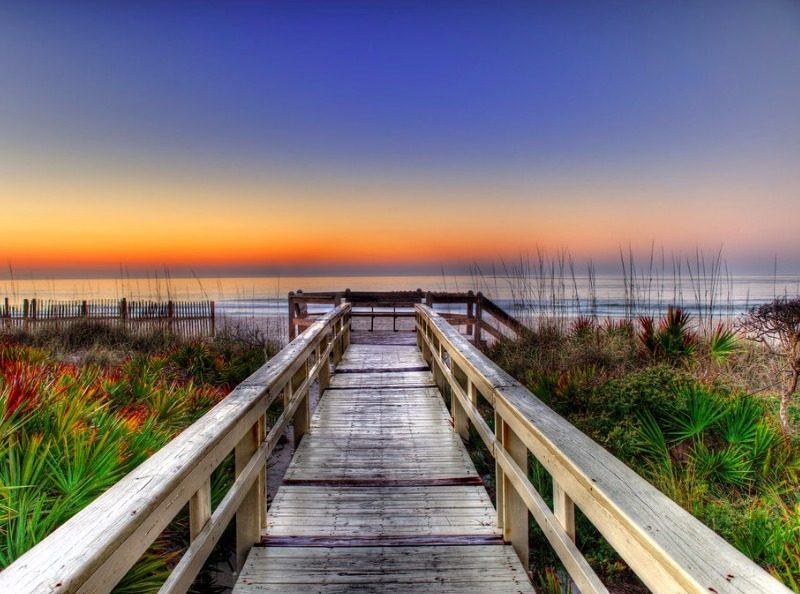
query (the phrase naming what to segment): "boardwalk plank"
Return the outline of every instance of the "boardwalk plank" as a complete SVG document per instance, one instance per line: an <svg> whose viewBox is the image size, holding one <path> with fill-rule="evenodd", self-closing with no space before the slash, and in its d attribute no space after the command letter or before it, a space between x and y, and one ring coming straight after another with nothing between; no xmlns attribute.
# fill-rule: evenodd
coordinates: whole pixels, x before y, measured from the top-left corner
<svg viewBox="0 0 800 594"><path fill-rule="evenodd" d="M528 594L534 592L511 547L506 545L326 548L267 547L254 549L233 594L311 594L367 593L508 594Z"/></svg>

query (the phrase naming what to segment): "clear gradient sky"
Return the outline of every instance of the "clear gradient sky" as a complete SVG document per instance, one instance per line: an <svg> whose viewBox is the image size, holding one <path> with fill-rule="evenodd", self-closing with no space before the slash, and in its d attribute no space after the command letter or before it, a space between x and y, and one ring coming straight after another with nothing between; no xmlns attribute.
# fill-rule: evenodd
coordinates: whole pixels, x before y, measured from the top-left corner
<svg viewBox="0 0 800 594"><path fill-rule="evenodd" d="M800 5L797 1L643 2L350 2L334 2L76 2L0 2L0 257L19 269L80 271L162 266L252 272L362 269L395 271L513 257L537 249L569 249L577 258L614 259L620 246L649 250L651 242L677 253L724 246L729 262L771 268L774 257L800 270Z"/></svg>

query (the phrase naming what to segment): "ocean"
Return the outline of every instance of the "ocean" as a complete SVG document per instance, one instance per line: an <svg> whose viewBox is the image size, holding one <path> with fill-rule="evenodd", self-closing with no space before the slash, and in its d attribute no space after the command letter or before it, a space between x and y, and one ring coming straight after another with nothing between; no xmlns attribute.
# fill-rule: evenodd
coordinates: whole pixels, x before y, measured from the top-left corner
<svg viewBox="0 0 800 594"><path fill-rule="evenodd" d="M7 297L12 304L27 298L59 300L95 299L184 300L214 300L219 316L256 318L281 316L286 313L288 291L301 290L305 292L343 290L363 291L421 290L426 291L480 291L511 313L521 317L540 315L592 315L602 318L619 318L642 315L659 315L670 305L682 307L698 318L733 319L751 307L769 301L778 296L800 296L800 276L744 275L668 278L662 275L650 278L615 275L578 275L551 273L540 275L513 276L441 275L384 276L206 277L176 278L164 276L133 278L86 278L64 279L30 278L0 280L0 299Z"/></svg>

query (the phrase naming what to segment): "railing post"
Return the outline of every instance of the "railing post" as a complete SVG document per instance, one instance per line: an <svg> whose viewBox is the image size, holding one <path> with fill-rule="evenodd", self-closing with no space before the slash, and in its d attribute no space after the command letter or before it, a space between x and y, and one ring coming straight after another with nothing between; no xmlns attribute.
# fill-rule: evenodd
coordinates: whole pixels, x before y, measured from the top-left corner
<svg viewBox="0 0 800 594"><path fill-rule="evenodd" d="M236 514L236 551L237 571L241 571L252 546L260 541L266 502L266 465L260 471L258 478L248 492ZM240 475L264 439L264 420L263 415L243 437L235 448L235 475Z"/></svg>
<svg viewBox="0 0 800 594"><path fill-rule="evenodd" d="M529 523L527 507L509 479L505 475L497 463L497 488L498 516L502 516L502 528L504 540L512 544L525 569L529 569ZM527 473L528 464L527 457L528 453L527 448L522 441L503 420L499 415L495 413L495 432L501 446L523 471Z"/></svg>
<svg viewBox="0 0 800 594"><path fill-rule="evenodd" d="M505 513L504 514L505 500L503 492L505 483L504 476L504 472L494 452L491 453L495 459L495 474L496 512L496 523L499 530L504 533ZM496 411L494 414L494 428L496 443L496 447L502 447L503 420Z"/></svg>
<svg viewBox="0 0 800 594"><path fill-rule="evenodd" d="M571 540L574 542L576 537L575 524L575 508L574 503L556 481L553 476L553 511L557 520Z"/></svg>
<svg viewBox="0 0 800 594"><path fill-rule="evenodd" d="M202 487L192 496L189 502L189 520L190 542L195 541L199 533L211 517L211 484L209 479L204 482Z"/></svg>
<svg viewBox="0 0 800 594"><path fill-rule="evenodd" d="M467 294L466 314L467 316L466 333L468 336L473 334L474 330L474 327L472 323L472 320L474 313L475 298L472 289Z"/></svg>
<svg viewBox="0 0 800 594"><path fill-rule="evenodd" d="M320 361L320 367L318 377L319 393L321 397L330 384L330 373L329 356L322 356L326 346L321 345L317 351L317 357Z"/></svg>
<svg viewBox="0 0 800 594"><path fill-rule="evenodd" d="M346 302L348 302L352 304L351 295L351 290L348 288L346 288L343 295L340 299L342 299ZM352 318L347 319L347 324L350 329L352 329Z"/></svg>
<svg viewBox="0 0 800 594"><path fill-rule="evenodd" d="M444 394L445 380L444 374L436 358L433 356L430 364L434 381L438 388L441 393ZM442 350L440 344L438 350L439 359L442 359Z"/></svg>
<svg viewBox="0 0 800 594"><path fill-rule="evenodd" d="M467 439L469 435L469 419L461 402L453 391L451 391L451 407L454 429L462 438ZM468 391L467 385L470 383L466 376L456 365L452 365L453 375L460 387L466 392Z"/></svg>
<svg viewBox="0 0 800 594"><path fill-rule="evenodd" d="M474 344L479 347L482 339L482 303L483 297L481 292L478 292L475 301L475 317L474 340Z"/></svg>
<svg viewBox="0 0 800 594"><path fill-rule="evenodd" d="M308 386L304 389L302 394L297 393L298 389L308 377L309 362L307 359L291 379L290 384L291 390L289 391L288 398L285 403L295 398L301 398L293 417L293 424L294 444L297 446L305 433L308 431L310 419L310 407Z"/></svg>
<svg viewBox="0 0 800 594"><path fill-rule="evenodd" d="M341 360L343 352L342 345L343 341L343 337L338 334L345 322L341 318L335 323L334 328L333 345L332 354L334 366L338 364Z"/></svg>
<svg viewBox="0 0 800 594"><path fill-rule="evenodd" d="M288 294L288 339L290 343L296 336L296 330L294 320L294 297L295 293L291 290Z"/></svg>

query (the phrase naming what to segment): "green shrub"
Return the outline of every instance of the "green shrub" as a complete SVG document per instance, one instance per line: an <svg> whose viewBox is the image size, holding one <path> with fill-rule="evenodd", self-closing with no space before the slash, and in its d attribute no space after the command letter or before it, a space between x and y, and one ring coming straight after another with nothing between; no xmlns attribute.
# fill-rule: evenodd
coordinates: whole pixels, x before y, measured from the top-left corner
<svg viewBox="0 0 800 594"><path fill-rule="evenodd" d="M685 372L667 365L658 365L642 369L609 381L597 387L592 393L589 407L592 412L583 419L578 419L576 424L591 437L623 460L630 461L635 453L638 440L639 414L644 411L650 411L658 418L664 415L675 415L680 409L680 386L689 381L691 377Z"/></svg>

